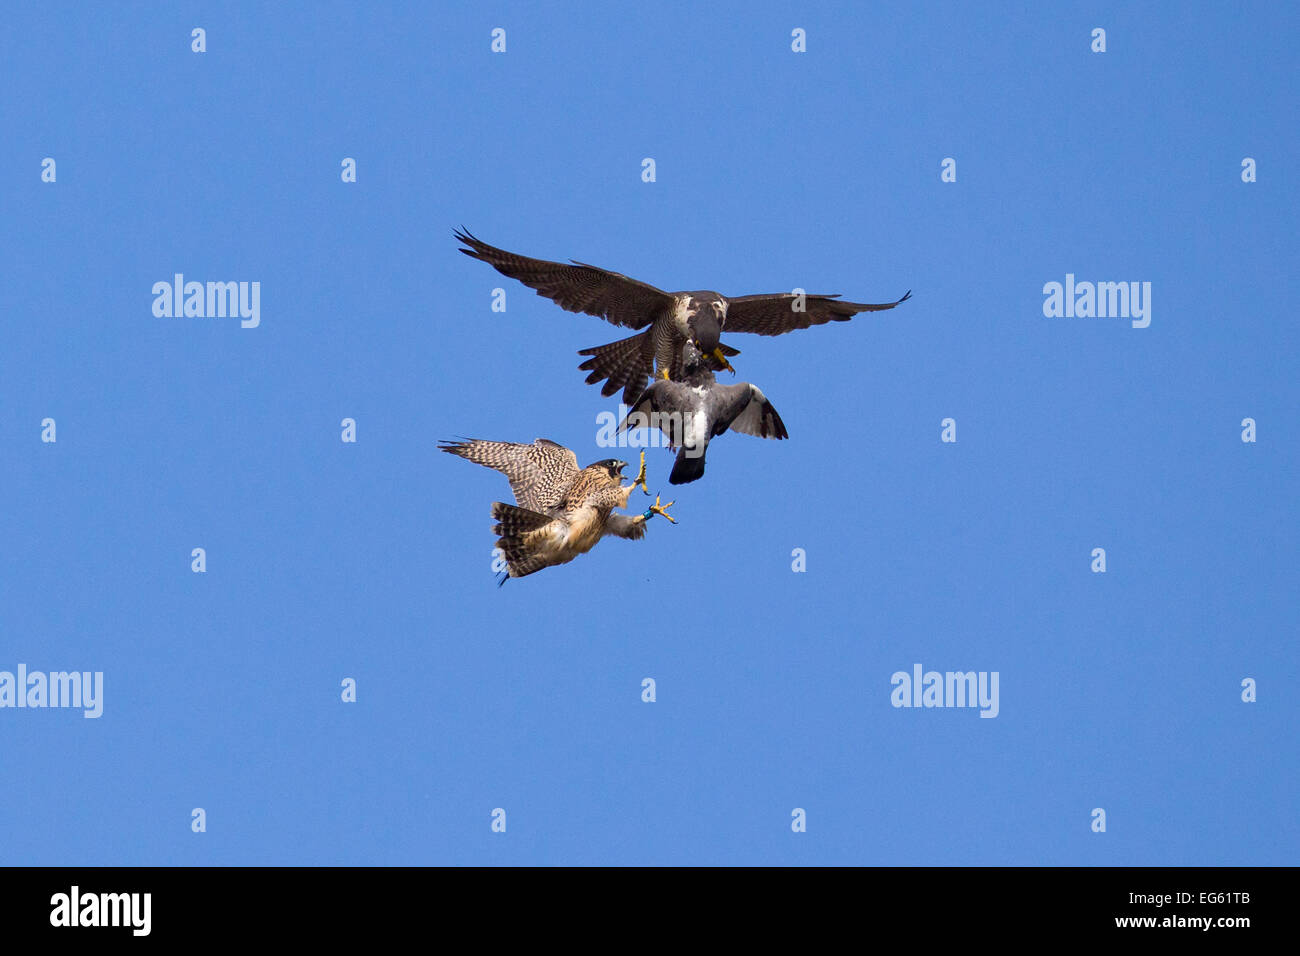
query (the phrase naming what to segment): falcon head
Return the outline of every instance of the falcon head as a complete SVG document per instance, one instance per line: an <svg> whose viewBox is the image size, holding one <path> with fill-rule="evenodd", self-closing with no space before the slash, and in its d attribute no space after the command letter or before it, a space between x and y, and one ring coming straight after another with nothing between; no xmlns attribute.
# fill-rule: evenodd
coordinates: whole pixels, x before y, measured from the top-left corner
<svg viewBox="0 0 1300 956"><path fill-rule="evenodd" d="M629 464L625 461L614 459L605 459L593 463L588 467L604 469L610 478L621 483L622 477L622 471Z"/></svg>
<svg viewBox="0 0 1300 956"><path fill-rule="evenodd" d="M692 293L688 314L687 324L692 342L703 355L714 357L722 368L735 372L720 348L720 336L725 323L727 308L727 300L717 292L706 292Z"/></svg>
<svg viewBox="0 0 1300 956"><path fill-rule="evenodd" d="M692 340L702 353L708 354L718 347L720 336L726 313L726 301L719 293L705 291L690 294L690 299L687 310L687 326Z"/></svg>

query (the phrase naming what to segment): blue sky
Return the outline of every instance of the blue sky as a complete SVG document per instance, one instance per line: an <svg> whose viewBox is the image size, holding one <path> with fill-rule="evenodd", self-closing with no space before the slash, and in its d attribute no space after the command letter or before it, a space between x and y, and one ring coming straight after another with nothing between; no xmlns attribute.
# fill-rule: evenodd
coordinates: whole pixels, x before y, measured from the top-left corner
<svg viewBox="0 0 1300 956"><path fill-rule="evenodd" d="M8 864L1293 864L1296 860L1297 358L1295 240L1296 7L896 4L547 5L176 4L10 10L4 35L3 255L0 432L0 669L103 671L103 716L62 709L0 709L0 862ZM898 310L777 338L733 335L739 379L759 384L785 419L789 442L727 434L713 445L703 481L670 489L670 452L650 450L650 487L676 499L677 526L655 519L645 541L608 540L572 564L495 587L489 503L510 496L502 476L436 452L436 440L458 436L568 444L583 462L637 452L597 447L597 415L617 406L584 383L576 351L626 334L593 317L571 314L455 251L457 224L513 252L596 263L668 289L712 288L731 295L804 288L877 303L915 292ZM154 316L152 286L181 272L190 280L260 282L260 322ZM924 669L999 673L1000 710L891 707L892 674ZM1151 320L1044 317L1044 284L1078 280L1151 282ZM357 443L340 441L341 419L356 419ZM506 29L506 53L490 52L492 28Z"/></svg>

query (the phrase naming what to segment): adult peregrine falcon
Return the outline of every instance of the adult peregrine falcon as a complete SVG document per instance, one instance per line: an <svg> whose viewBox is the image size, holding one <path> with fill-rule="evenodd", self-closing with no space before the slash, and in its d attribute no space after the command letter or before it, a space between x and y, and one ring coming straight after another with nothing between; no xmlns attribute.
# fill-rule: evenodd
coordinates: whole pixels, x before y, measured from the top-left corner
<svg viewBox="0 0 1300 956"><path fill-rule="evenodd" d="M617 431L640 427L659 428L679 451L669 480L673 485L696 481L704 474L706 450L711 439L730 429L763 438L784 439L789 436L780 417L759 388L751 384L718 385L704 357L691 342L686 342L683 349L684 365L681 380L656 380L634 403Z"/></svg>
<svg viewBox="0 0 1300 956"><path fill-rule="evenodd" d="M837 295L760 294L729 298L713 291L667 292L627 276L575 261L567 264L519 256L484 243L461 228L453 235L466 246L461 252L492 265L498 272L516 279L568 310L601 317L616 325L645 331L603 346L581 350L578 354L592 356L578 367L591 372L586 381L592 384L605 380L601 395L611 395L623 387L623 403L631 405L657 370L666 378L680 367L683 342L692 340L714 370L725 368L734 372L727 358L740 353L719 341L721 333L744 332L772 336L832 321L846 321L859 312L890 310L910 297L910 291L894 303L869 304L840 301Z"/></svg>
<svg viewBox="0 0 1300 956"><path fill-rule="evenodd" d="M638 483L649 494L645 481L645 456L642 452L640 472L631 485L621 486L623 461L608 458L579 469L574 451L540 437L531 444L470 440L440 443L440 449L506 474L518 505L496 502L491 506L495 532L508 569L505 577L522 577L549 566L563 564L588 551L606 534L635 540L644 537L646 522L657 513L674 522L666 510L673 502L661 506L659 499L642 514L631 516L612 513L614 508L626 508L629 496Z"/></svg>

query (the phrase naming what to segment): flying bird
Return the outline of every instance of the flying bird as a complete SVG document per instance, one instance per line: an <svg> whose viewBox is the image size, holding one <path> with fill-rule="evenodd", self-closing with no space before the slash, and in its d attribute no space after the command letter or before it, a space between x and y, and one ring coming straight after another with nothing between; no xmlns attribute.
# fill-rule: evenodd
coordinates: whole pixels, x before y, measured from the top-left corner
<svg viewBox="0 0 1300 956"><path fill-rule="evenodd" d="M642 515L615 514L613 508L626 508L631 491L640 485L647 494L645 456L642 452L640 471L632 485L622 486L622 473L628 462L608 458L579 469L574 451L541 437L530 444L472 440L439 443L439 449L506 474L517 505L495 502L491 511L507 571L500 581L501 585L508 577L519 578L550 566L563 564L590 550L606 534L636 540L645 536L647 521L657 513L676 523L666 510L673 502L661 506L659 498Z"/></svg>
<svg viewBox="0 0 1300 956"><path fill-rule="evenodd" d="M682 367L682 345L690 340L706 358L711 370L734 370L727 359L740 353L719 340L723 333L743 332L771 336L832 321L845 321L858 313L888 310L911 297L911 290L895 302L876 304L845 302L836 295L782 293L727 297L712 291L668 292L618 273L575 261L563 263L524 257L490 246L461 228L453 234L466 247L460 251L519 281L566 309L603 318L615 325L643 331L628 338L578 352L591 357L578 367L589 372L589 385L605 380L601 395L611 395L622 387L624 404L631 405L657 370L662 377L675 378Z"/></svg>
<svg viewBox="0 0 1300 956"><path fill-rule="evenodd" d="M634 403L618 428L619 432L638 427L659 428L678 452L669 480L671 484L690 483L702 477L705 467L705 453L711 440L730 429L763 438L785 439L789 436L779 415L758 387L748 383L719 385L703 354L688 341L683 348L684 364L681 380L658 379L648 387Z"/></svg>

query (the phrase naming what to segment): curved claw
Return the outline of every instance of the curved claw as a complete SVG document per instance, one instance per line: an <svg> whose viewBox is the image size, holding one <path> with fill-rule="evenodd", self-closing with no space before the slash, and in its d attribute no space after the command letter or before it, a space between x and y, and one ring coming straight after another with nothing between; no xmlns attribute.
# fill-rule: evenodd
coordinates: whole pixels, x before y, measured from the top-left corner
<svg viewBox="0 0 1300 956"><path fill-rule="evenodd" d="M720 346L712 352L712 357L716 359L721 365L725 369L735 375L736 371L722 351Z"/></svg>
<svg viewBox="0 0 1300 956"><path fill-rule="evenodd" d="M660 505L660 495L656 493L656 500L646 513L647 521L651 515L657 514L667 519L672 523L676 523L676 520L668 513L666 509L674 505L676 501L671 501L664 505Z"/></svg>

